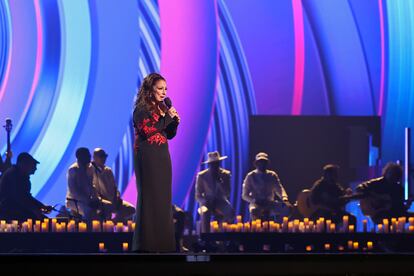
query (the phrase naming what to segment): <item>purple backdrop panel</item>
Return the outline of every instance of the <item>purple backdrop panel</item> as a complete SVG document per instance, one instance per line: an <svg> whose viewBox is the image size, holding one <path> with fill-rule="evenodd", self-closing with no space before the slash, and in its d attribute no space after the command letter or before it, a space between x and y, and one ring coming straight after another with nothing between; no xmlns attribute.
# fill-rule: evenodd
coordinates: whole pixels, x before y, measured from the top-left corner
<svg viewBox="0 0 414 276"><path fill-rule="evenodd" d="M262 1L250 0L238 1L240 0L225 0L235 25L243 48L245 53L251 75L256 96L257 113L270 115L279 114L290 114L292 107L292 95L294 83L294 70L295 54L293 16L292 1L285 1L263 0Z"/></svg>
<svg viewBox="0 0 414 276"><path fill-rule="evenodd" d="M181 203L199 165L208 130L214 103L217 66L218 64L217 11L216 1L203 1L183 0L177 1L159 0L161 24L161 72L166 77L169 94L182 119L176 138L169 144L173 163L173 188L174 202Z"/></svg>

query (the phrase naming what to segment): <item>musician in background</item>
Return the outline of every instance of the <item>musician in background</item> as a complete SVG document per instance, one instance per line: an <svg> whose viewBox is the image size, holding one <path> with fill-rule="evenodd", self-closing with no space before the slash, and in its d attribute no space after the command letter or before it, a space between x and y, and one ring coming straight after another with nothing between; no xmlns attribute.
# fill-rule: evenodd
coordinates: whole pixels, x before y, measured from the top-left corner
<svg viewBox="0 0 414 276"><path fill-rule="evenodd" d="M288 196L276 172L268 169L269 163L270 161L267 153L259 152L256 156L254 163L256 169L248 173L243 183L242 198L249 203L249 209L252 220L261 219L266 219L266 217L271 217L276 220L280 220L285 216L289 216L292 207L288 200Z"/></svg>
<svg viewBox="0 0 414 276"><path fill-rule="evenodd" d="M371 217L376 224L381 223L384 218L397 218L403 216L408 216L413 215L407 212L407 207L404 203L404 191L401 182L403 172L402 167L398 164L390 162L384 168L381 177L372 179L357 186L356 192L362 194L363 198L369 199L372 206L377 211Z"/></svg>
<svg viewBox="0 0 414 276"><path fill-rule="evenodd" d="M199 212L201 219L201 232L209 232L210 228L210 220L212 215L216 216L220 220L224 220L228 222L233 222L235 215L235 213L229 200L231 185L230 183L231 177L231 172L220 167L220 162L228 157L226 156L220 156L220 152L217 151L208 153L208 160L202 163L209 165L208 169L199 172L196 179L195 196L200 205Z"/></svg>
<svg viewBox="0 0 414 276"><path fill-rule="evenodd" d="M111 203L108 201L100 197L93 182L94 169L91 163L91 156L89 149L81 147L76 150L76 154L77 162L71 165L67 174L67 185L66 207L76 214L82 215L85 220L102 219L106 219L109 215L111 208Z"/></svg>
<svg viewBox="0 0 414 276"><path fill-rule="evenodd" d="M116 214L115 215L114 221L126 221L132 218L135 213L135 209L132 204L122 199L119 191L117 187L114 175L111 168L105 165L108 155L102 148L95 148L93 155L93 160L92 164L94 169L94 173L93 178L94 186L97 190L98 194L101 198L106 200L112 204L112 213ZM112 219L109 216L108 219Z"/></svg>
<svg viewBox="0 0 414 276"><path fill-rule="evenodd" d="M52 206L45 205L33 197L30 192L31 188L30 175L33 175L37 169L37 165L39 162L26 152L24 152L19 154L16 165L11 166L3 175L0 181L0 218L7 220L25 220L29 218L36 219L42 219L45 217L44 213L50 213Z"/></svg>
<svg viewBox="0 0 414 276"><path fill-rule="evenodd" d="M343 198L352 194L352 190L350 188L344 189L338 181L339 177L339 166L333 164L329 164L323 167L323 176L315 182L311 190L312 193L311 200L313 204L316 204L321 207L313 214L312 219L316 219L320 217L331 220L335 223L340 223L344 215L348 216L350 224L356 224L356 217L345 211L344 207L347 201Z"/></svg>

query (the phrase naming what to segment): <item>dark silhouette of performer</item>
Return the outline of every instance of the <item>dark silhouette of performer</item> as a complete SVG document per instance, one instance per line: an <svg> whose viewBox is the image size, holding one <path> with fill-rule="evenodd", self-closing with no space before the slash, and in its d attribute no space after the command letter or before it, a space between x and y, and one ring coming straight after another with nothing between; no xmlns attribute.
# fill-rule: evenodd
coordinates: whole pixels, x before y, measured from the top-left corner
<svg viewBox="0 0 414 276"><path fill-rule="evenodd" d="M321 206L314 214L311 219L316 219L320 217L331 220L335 223L341 223L344 215L349 216L349 224L356 224L356 217L349 213L344 210L346 202L342 197L352 194L351 188L345 189L338 183L339 173L339 166L331 164L329 164L323 167L323 176L318 180L314 184L311 190L312 194L311 199L314 204Z"/></svg>
<svg viewBox="0 0 414 276"><path fill-rule="evenodd" d="M138 197L136 209L136 226L134 234L132 250L138 252L174 252L176 247L174 230L172 206L172 168L168 144L168 140L175 137L180 118L174 107L168 108L164 102L167 92L166 80L159 74L152 73L145 77L139 90L133 114L133 120L135 132L134 155Z"/></svg>
<svg viewBox="0 0 414 276"><path fill-rule="evenodd" d="M233 222L235 215L235 213L229 200L231 187L230 181L231 179L231 172L220 167L220 162L228 157L226 156L220 156L220 152L216 151L208 153L208 160L202 163L208 164L209 168L198 173L196 181L195 193L195 197L199 204L200 205L199 212L201 220L201 231L205 233L210 232L210 220L212 215L214 215L218 221L224 220L228 222Z"/></svg>
<svg viewBox="0 0 414 276"><path fill-rule="evenodd" d="M381 223L384 218L396 218L406 216L412 216L412 214L407 212L407 207L404 203L404 191L401 182L403 172L402 167L398 164L390 162L384 168L381 177L372 179L357 186L356 192L362 194L362 198L368 198L373 208L378 210L370 217L376 224Z"/></svg>
<svg viewBox="0 0 414 276"><path fill-rule="evenodd" d="M14 165L5 172L0 182L0 218L8 220L25 220L29 218L36 219L42 219L45 217L44 213L50 213L52 206L47 206L42 203L33 197L30 192L31 188L30 175L34 174L37 168L38 161L32 157L29 153L24 152L19 154L16 165Z"/></svg>

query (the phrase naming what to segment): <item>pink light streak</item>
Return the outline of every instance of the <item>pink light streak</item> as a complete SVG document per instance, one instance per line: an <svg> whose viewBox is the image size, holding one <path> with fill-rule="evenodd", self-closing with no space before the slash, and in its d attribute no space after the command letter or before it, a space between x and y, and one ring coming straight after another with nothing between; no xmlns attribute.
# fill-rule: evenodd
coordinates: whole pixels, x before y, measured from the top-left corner
<svg viewBox="0 0 414 276"><path fill-rule="evenodd" d="M36 59L34 75L32 84L29 95L29 98L27 102L24 110L24 114L26 114L29 108L33 98L34 94L39 82L42 64L43 54L43 30L41 14L40 5L39 0L34 0L35 14L36 20L37 38Z"/></svg>
<svg viewBox="0 0 414 276"><path fill-rule="evenodd" d="M379 117L383 114L384 94L385 73L385 39L384 20L383 5L382 0L378 0L379 9L380 25L380 33L381 53L381 60L380 81L380 94L378 112Z"/></svg>
<svg viewBox="0 0 414 276"><path fill-rule="evenodd" d="M303 96L304 75L305 63L305 49L304 34L303 11L302 4L301 0L292 0L293 13L294 29L295 50L294 81L294 91L292 107L292 115L301 115Z"/></svg>
<svg viewBox="0 0 414 276"><path fill-rule="evenodd" d="M12 40L10 40L9 47L9 49L7 59L7 63L6 67L5 76L2 83L0 87L0 104L5 94L7 85L9 81L11 68L12 46ZM12 37L11 35L10 33L10 37Z"/></svg>

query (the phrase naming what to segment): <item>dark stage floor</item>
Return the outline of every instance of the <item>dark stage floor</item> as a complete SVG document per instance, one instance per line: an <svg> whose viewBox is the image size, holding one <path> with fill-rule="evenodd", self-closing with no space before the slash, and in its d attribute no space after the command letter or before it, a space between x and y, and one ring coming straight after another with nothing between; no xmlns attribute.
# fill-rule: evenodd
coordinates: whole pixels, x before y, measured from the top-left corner
<svg viewBox="0 0 414 276"><path fill-rule="evenodd" d="M92 275L367 275L411 275L414 270L414 255L408 254L350 254L346 253L338 254L219 254L196 255L176 254L130 254L6 254L0 255L0 263L2 271L18 271L22 267L28 272L54 273L53 275L83 275L87 274Z"/></svg>

